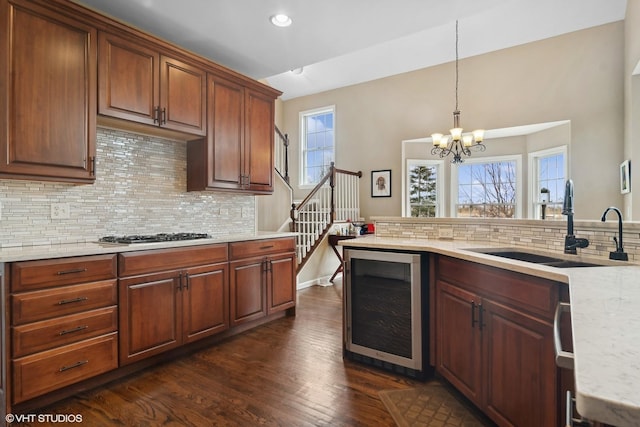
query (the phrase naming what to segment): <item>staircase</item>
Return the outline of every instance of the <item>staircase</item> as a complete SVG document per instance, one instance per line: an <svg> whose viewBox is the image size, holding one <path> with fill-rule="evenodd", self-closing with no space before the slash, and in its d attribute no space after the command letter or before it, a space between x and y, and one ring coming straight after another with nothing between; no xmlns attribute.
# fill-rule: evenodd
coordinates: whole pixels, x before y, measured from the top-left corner
<svg viewBox="0 0 640 427"><path fill-rule="evenodd" d="M299 272L319 245L323 238L329 231L334 223L341 222L356 221L360 218L359 195L359 187L362 171L354 172L336 168L333 161L328 172L302 202L297 204L292 203L290 213L290 230L297 233L296 240L298 267ZM276 171L288 184L290 179L288 165L289 160L288 151L289 142L287 134L283 134L276 126L276 146L275 165Z"/></svg>

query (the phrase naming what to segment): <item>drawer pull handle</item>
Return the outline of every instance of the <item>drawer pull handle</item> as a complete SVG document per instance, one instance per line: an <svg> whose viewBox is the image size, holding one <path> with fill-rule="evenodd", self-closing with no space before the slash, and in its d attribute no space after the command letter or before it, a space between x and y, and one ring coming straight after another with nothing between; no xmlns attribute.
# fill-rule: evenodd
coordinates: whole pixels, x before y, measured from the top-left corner
<svg viewBox="0 0 640 427"><path fill-rule="evenodd" d="M58 305L63 305L72 303L81 302L89 299L87 298L89 297L77 297L79 298L75 298L64 300L60 300L58 303Z"/></svg>
<svg viewBox="0 0 640 427"><path fill-rule="evenodd" d="M88 328L88 325L81 325L83 326L78 326L74 328L67 330L63 330L58 334L61 336L72 333L81 331Z"/></svg>
<svg viewBox="0 0 640 427"><path fill-rule="evenodd" d="M62 275L78 273L86 272L87 270L87 268L78 268L76 269L72 269L68 270L60 271L57 272L57 275Z"/></svg>
<svg viewBox="0 0 640 427"><path fill-rule="evenodd" d="M86 360L81 360L83 361L79 361L71 365L61 367L59 370L59 372L63 372L68 370L82 366L88 363L90 361Z"/></svg>
<svg viewBox="0 0 640 427"><path fill-rule="evenodd" d="M270 249L274 247L274 245L269 245L265 246L261 246L260 249Z"/></svg>

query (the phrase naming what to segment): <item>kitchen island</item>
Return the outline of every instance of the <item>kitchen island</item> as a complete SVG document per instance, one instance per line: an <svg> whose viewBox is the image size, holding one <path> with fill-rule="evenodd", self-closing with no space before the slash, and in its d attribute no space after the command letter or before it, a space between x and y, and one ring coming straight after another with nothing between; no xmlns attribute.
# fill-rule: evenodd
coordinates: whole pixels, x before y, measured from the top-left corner
<svg viewBox="0 0 640 427"><path fill-rule="evenodd" d="M640 319L635 308L640 304L640 266L634 264L610 261L606 259L571 255L566 256L571 260L607 265L595 267L560 268L503 258L481 253L478 249L498 247L495 243L485 243L476 241L413 239L368 236L339 243L345 247L427 252L447 256L568 284L570 295L577 411L585 418L618 426L636 426L640 417Z"/></svg>

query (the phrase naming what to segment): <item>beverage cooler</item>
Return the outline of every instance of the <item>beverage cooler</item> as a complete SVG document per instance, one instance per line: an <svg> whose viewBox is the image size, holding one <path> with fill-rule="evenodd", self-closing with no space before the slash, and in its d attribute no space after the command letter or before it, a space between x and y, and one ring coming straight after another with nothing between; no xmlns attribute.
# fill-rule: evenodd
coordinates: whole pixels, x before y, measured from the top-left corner
<svg viewBox="0 0 640 427"><path fill-rule="evenodd" d="M428 332L428 298L429 294L428 281L428 255L417 253L406 253L344 248L344 353L346 358L369 364L415 378L424 378L433 372L428 363Z"/></svg>

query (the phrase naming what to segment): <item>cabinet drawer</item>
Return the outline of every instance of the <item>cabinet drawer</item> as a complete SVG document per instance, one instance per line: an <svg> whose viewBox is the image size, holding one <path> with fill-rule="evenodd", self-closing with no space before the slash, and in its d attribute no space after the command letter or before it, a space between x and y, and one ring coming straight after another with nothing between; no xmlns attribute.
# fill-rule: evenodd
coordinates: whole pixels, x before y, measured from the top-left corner
<svg viewBox="0 0 640 427"><path fill-rule="evenodd" d="M117 307L111 307L103 308L19 326L12 328L13 358L19 357L65 345L82 340L117 331Z"/></svg>
<svg viewBox="0 0 640 427"><path fill-rule="evenodd" d="M107 335L89 339L84 341L18 359L12 360L13 376L13 403L16 404L60 388L117 368L117 332Z"/></svg>
<svg viewBox="0 0 640 427"><path fill-rule="evenodd" d="M116 279L92 283L69 286L52 289L15 294L11 296L12 312L12 326L50 318L117 304L117 292Z"/></svg>
<svg viewBox="0 0 640 427"><path fill-rule="evenodd" d="M555 308L559 298L561 284L550 280L472 262L452 258L440 255L438 263L438 277L478 293L482 296L489 297L493 300L533 313L547 319L553 319Z"/></svg>
<svg viewBox="0 0 640 427"><path fill-rule="evenodd" d="M141 251L121 253L119 256L119 270L120 276L130 276L177 269L223 262L227 261L227 243L188 247L176 249L166 249Z"/></svg>
<svg viewBox="0 0 640 427"><path fill-rule="evenodd" d="M16 262L11 265L11 291L16 292L27 291L36 289L111 279L116 278L116 254L102 255L32 261Z"/></svg>
<svg viewBox="0 0 640 427"><path fill-rule="evenodd" d="M233 259L247 258L255 256L267 255L272 253L291 252L295 251L295 240L292 236L291 238L285 238L236 242L229 243L230 258Z"/></svg>

